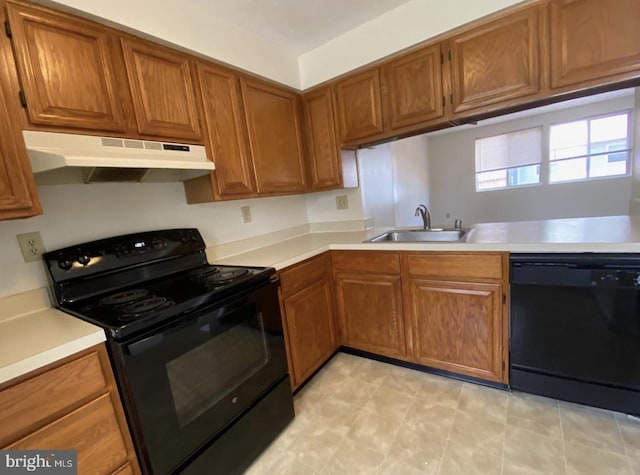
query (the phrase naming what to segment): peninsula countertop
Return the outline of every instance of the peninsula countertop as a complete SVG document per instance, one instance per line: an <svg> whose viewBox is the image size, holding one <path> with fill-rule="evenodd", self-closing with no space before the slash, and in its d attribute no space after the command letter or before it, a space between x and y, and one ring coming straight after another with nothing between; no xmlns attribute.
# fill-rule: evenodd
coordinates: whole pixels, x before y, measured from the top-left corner
<svg viewBox="0 0 640 475"><path fill-rule="evenodd" d="M255 266L268 266L282 269L329 250L394 250L417 251L480 251L539 252L640 252L640 217L630 216L607 216L602 217L558 219L504 223L481 223L473 226L465 242L394 242L374 243L362 242L388 230L388 228L379 228L363 231L307 233L261 247L256 247L230 255L222 255L213 248L208 250L209 260L218 264Z"/></svg>

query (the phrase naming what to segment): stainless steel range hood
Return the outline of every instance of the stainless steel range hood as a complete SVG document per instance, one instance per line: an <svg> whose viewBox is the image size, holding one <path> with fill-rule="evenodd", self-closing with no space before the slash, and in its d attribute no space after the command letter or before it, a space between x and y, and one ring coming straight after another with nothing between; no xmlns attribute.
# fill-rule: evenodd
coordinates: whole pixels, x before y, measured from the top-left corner
<svg viewBox="0 0 640 475"><path fill-rule="evenodd" d="M33 131L23 131L24 138L31 164L37 183L41 185L71 183L128 182L170 182L181 181L207 174L215 168L214 163L207 159L204 146L141 140Z"/></svg>

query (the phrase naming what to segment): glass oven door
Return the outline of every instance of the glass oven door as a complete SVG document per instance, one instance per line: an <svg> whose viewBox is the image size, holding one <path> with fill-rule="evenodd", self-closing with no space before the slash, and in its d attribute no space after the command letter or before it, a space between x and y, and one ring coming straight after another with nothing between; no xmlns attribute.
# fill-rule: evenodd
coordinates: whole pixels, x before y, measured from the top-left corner
<svg viewBox="0 0 640 475"><path fill-rule="evenodd" d="M157 474L169 473L240 415L257 399L287 374L286 358L277 293L277 282L271 282L266 285L217 306L200 310L139 339L121 345L120 354L126 375L124 379L131 419L140 432L137 438L147 462Z"/></svg>

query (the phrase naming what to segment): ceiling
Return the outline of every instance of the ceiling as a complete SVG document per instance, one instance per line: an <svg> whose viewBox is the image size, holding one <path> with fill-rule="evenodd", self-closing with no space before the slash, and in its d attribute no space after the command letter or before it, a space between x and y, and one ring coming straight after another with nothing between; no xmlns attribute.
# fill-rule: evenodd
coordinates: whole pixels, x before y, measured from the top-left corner
<svg viewBox="0 0 640 475"><path fill-rule="evenodd" d="M230 22L264 39L275 46L285 49L294 56L298 56L319 46L401 5L408 3L413 0L188 0L206 8L212 14Z"/></svg>

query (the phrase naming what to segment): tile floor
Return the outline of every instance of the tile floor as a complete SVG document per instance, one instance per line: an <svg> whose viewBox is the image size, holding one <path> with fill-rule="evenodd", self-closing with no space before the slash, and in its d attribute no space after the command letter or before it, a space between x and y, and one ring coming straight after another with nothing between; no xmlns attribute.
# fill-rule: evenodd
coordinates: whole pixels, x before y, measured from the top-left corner
<svg viewBox="0 0 640 475"><path fill-rule="evenodd" d="M402 368L339 352L295 397L296 419L247 471L246 475L329 475L380 474L406 475L419 474L549 474L640 475L640 423L620 414L523 394L507 392Z"/></svg>

